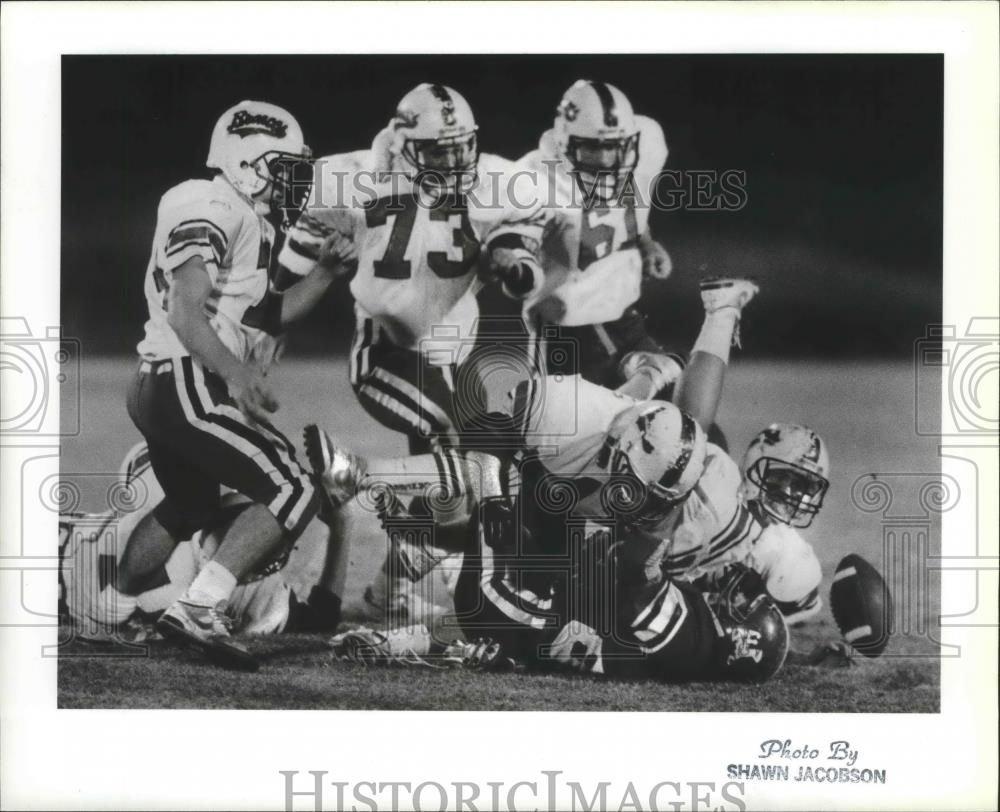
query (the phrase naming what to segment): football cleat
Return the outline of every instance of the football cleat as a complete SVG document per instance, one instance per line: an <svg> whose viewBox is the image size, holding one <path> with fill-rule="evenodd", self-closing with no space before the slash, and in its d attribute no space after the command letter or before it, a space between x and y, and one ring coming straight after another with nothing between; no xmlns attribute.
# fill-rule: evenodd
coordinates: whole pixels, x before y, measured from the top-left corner
<svg viewBox="0 0 1000 812"><path fill-rule="evenodd" d="M752 279L714 277L701 279L699 286L706 313L711 313L726 307L733 307L740 310L750 302L759 291L759 287Z"/></svg>
<svg viewBox="0 0 1000 812"><path fill-rule="evenodd" d="M185 644L201 652L210 660L223 667L245 671L258 671L259 663L246 648L232 639L229 632L231 621L225 614L225 601L212 605L195 603L188 600L179 599L166 610L156 624L156 628L165 638Z"/></svg>
<svg viewBox="0 0 1000 812"><path fill-rule="evenodd" d="M732 346L739 348L741 344L739 320L742 310L755 296L759 291L759 286L752 279L716 277L701 279L699 286L704 307L706 314L711 314L726 308L735 308L737 315L736 325L733 331Z"/></svg>
<svg viewBox="0 0 1000 812"><path fill-rule="evenodd" d="M335 635L330 642L335 660L358 663L366 666L396 664L415 665L433 668L444 667L430 662L426 659L431 653L432 637L428 628L421 623L410 626L380 630L363 627Z"/></svg>
<svg viewBox="0 0 1000 812"><path fill-rule="evenodd" d="M339 507L355 496L358 485L366 472L367 462L363 457L356 455L336 446L328 434L313 423L304 427L303 438L306 455L313 472L318 478L324 490L334 507Z"/></svg>

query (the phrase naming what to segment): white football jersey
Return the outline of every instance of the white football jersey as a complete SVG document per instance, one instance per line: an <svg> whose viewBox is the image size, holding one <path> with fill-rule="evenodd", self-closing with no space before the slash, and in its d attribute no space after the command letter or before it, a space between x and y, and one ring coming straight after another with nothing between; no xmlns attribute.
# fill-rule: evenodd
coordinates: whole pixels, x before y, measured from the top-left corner
<svg viewBox="0 0 1000 812"><path fill-rule="evenodd" d="M490 238L509 232L522 235L539 244L539 258L544 274L544 282L525 300L525 311L541 299L556 295L565 305L565 313L558 324L573 326L603 323L616 320L639 298L643 264L637 244L638 236L647 230L654 189L667 158L668 151L661 127L654 119L636 115L639 132L639 160L633 175L634 200L628 194L609 206L587 199L571 172L572 166L557 151L552 130L543 134L538 148L518 161L517 168L525 176L537 179L536 193L543 204L540 221L520 225L499 227Z"/></svg>
<svg viewBox="0 0 1000 812"><path fill-rule="evenodd" d="M579 375L547 375L534 377L520 382L509 394L503 410L512 418L517 436L526 448L536 452L544 465L551 472L570 477L583 474L587 470L603 443L611 422L619 414L637 402L633 399L586 380Z"/></svg>
<svg viewBox="0 0 1000 812"><path fill-rule="evenodd" d="M352 238L358 252L358 269L350 284L360 318L371 317L396 346L425 350L438 349L438 342L423 343L436 336L443 350L471 336L479 312L474 297L477 265L484 236L501 222L527 222L538 212L529 194L518 195L512 191L518 180L511 180L513 163L486 153L479 157L477 184L459 201L432 205L402 173L376 173L374 152L367 150L325 157L317 162L317 180L305 211L293 227L279 257L281 265L300 276L312 269L324 240L335 231Z"/></svg>
<svg viewBox="0 0 1000 812"><path fill-rule="evenodd" d="M764 579L768 591L778 604L787 621L792 624L806 620L819 612L823 604L819 589L822 578L821 566L813 548L795 528L779 523L765 525L762 533L744 561L749 566L759 572Z"/></svg>
<svg viewBox="0 0 1000 812"><path fill-rule="evenodd" d="M198 256L203 260L212 284L212 289L205 308L211 324L224 345L240 360L247 361L256 345L271 338L256 326L254 307L262 302L268 290L270 256L275 237L273 226L261 215L257 213L252 202L238 193L220 174L212 180L189 180L170 189L160 200L151 256L148 264L144 288L149 314L144 337L136 348L144 360L155 361L189 354L167 321L168 293L174 271L191 257Z"/></svg>
<svg viewBox="0 0 1000 812"><path fill-rule="evenodd" d="M708 442L704 471L696 486L680 508L667 516L659 526L647 533L638 530L637 535L647 535L660 541L663 569L668 575L692 580L706 573L716 571L731 563L745 560L760 536L762 528L745 504L740 493L741 476L737 464L718 446Z"/></svg>

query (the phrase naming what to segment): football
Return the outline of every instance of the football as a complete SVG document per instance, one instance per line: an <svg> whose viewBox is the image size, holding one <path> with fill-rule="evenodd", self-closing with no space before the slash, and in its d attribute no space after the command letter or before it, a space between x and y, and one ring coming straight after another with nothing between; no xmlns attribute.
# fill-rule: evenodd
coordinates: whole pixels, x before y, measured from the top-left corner
<svg viewBox="0 0 1000 812"><path fill-rule="evenodd" d="M862 557L856 554L849 554L842 559L836 568L830 595L831 608L836 622L845 640L860 653L868 657L877 657L884 651L889 639L892 622L892 603L887 584L877 570Z"/></svg>

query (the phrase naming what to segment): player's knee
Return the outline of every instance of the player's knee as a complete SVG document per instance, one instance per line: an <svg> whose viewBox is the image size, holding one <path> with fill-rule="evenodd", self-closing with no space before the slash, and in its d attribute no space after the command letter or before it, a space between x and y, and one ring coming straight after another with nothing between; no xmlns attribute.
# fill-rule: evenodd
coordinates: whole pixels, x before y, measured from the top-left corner
<svg viewBox="0 0 1000 812"><path fill-rule="evenodd" d="M188 541L198 531L209 525L215 515L218 506L217 502L193 502L181 506L165 497L153 511L154 517L176 542Z"/></svg>

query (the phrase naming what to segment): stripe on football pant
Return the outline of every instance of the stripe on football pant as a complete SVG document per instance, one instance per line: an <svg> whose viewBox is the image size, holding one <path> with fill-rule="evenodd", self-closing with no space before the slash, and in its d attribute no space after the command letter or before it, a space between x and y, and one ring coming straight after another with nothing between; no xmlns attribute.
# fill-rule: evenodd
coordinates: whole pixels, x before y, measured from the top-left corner
<svg viewBox="0 0 1000 812"><path fill-rule="evenodd" d="M481 591L493 605L509 618L517 623L537 629L544 629L546 625L546 618L533 614L529 608L546 609L551 607L551 600L541 601L534 594L526 590L527 594L536 600L526 600L527 596L522 596L505 581L503 574L495 570L493 552L489 545L482 543L481 548L481 556L482 568L480 582Z"/></svg>
<svg viewBox="0 0 1000 812"><path fill-rule="evenodd" d="M278 494L267 506L281 524L290 530L295 528L309 504L313 488L308 476L288 455L281 442L271 442L268 430L253 427L238 409L227 404L214 402L205 384L203 371L194 364L189 355L181 359L182 375L174 375L177 395L189 424L196 429L210 435L232 447L251 462L279 488Z"/></svg>
<svg viewBox="0 0 1000 812"><path fill-rule="evenodd" d="M372 369L371 374L385 385L386 390L399 392L406 397L424 413L429 415L432 424L436 426L435 431L442 433L447 433L454 430L453 423L443 408L425 395L414 385L397 375L381 367L377 366Z"/></svg>
<svg viewBox="0 0 1000 812"><path fill-rule="evenodd" d="M430 423L422 418L414 411L387 393L379 390L372 383L365 383L356 388L359 397L366 397L373 401L376 405L386 409L402 419L423 437L432 434Z"/></svg>

